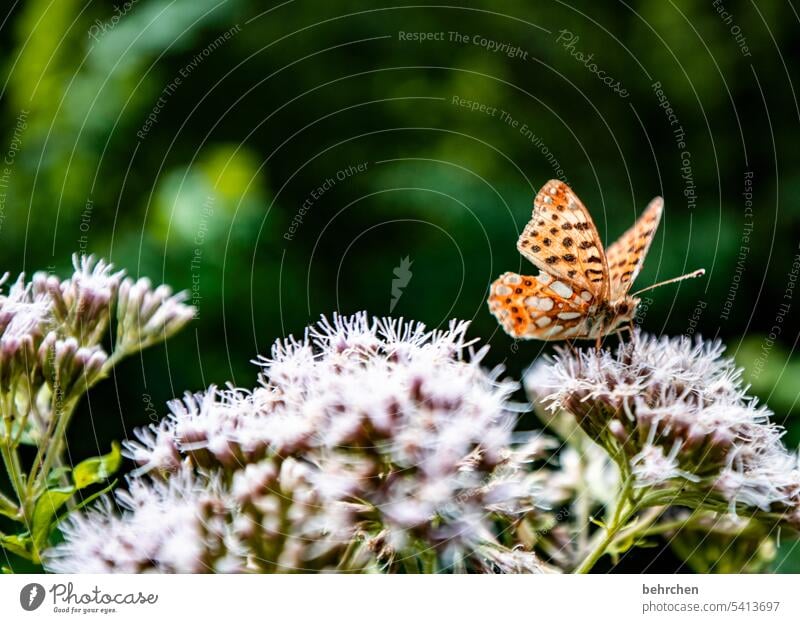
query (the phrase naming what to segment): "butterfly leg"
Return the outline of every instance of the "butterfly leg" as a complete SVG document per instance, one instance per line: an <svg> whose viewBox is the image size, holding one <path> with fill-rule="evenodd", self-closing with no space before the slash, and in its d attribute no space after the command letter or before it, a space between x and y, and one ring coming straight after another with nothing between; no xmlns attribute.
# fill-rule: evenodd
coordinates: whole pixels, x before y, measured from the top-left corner
<svg viewBox="0 0 800 623"><path fill-rule="evenodd" d="M624 334L626 332L630 333L630 327L626 325L624 325L619 328L616 333L619 339L621 347L625 343Z"/></svg>
<svg viewBox="0 0 800 623"><path fill-rule="evenodd" d="M632 323L629 325L623 326L619 328L615 333L619 336L620 342L624 342L623 337L623 332L627 331L632 339L633 335L633 327Z"/></svg>
<svg viewBox="0 0 800 623"><path fill-rule="evenodd" d="M578 349L576 348L575 341L573 340L566 340L565 342L567 347L572 355L577 359L579 359L578 354Z"/></svg>

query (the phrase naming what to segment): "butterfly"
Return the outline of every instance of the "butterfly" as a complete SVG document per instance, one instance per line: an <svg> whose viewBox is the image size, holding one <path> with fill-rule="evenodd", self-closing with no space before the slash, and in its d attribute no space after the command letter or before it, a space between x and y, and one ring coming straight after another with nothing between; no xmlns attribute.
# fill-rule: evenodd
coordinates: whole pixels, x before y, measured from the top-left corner
<svg viewBox="0 0 800 623"><path fill-rule="evenodd" d="M507 272L491 284L488 306L506 332L514 338L547 340L580 339L598 339L616 331L622 324L633 320L640 299L627 293L640 271L660 221L663 210L663 199L655 197L632 227L605 251L594 223L587 209L568 185L558 180L549 180L535 196L532 218L518 239L517 250L541 271L537 276L530 276ZM686 275L657 284L646 289L705 274L700 269Z"/></svg>

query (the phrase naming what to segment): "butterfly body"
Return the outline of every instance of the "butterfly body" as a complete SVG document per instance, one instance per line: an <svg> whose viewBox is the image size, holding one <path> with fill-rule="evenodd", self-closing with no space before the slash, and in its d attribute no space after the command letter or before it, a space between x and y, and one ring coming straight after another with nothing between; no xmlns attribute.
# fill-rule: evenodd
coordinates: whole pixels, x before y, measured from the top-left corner
<svg viewBox="0 0 800 623"><path fill-rule="evenodd" d="M640 300L627 293L639 272L660 220L664 204L660 197L653 199L635 224L605 251L592 218L582 203L568 186L559 180L549 180L536 195L532 218L518 239L517 249L541 271L537 276L506 272L491 285L488 306L508 334L516 338L548 340L599 338L613 332L634 318ZM703 273L697 270L692 276Z"/></svg>
<svg viewBox="0 0 800 623"><path fill-rule="evenodd" d="M492 284L489 300L489 308L509 335L524 339L538 339L548 341L568 339L593 339L613 332L620 326L634 318L640 300L627 295L614 302L606 301L595 302L589 291L584 290L576 293L569 285L557 280L550 281L549 275L543 274L531 276L508 272L503 275Z"/></svg>

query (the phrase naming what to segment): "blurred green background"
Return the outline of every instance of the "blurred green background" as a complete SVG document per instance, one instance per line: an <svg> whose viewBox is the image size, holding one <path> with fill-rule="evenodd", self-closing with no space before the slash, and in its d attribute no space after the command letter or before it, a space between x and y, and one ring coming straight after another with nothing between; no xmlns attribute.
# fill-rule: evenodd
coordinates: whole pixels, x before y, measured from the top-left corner
<svg viewBox="0 0 800 623"><path fill-rule="evenodd" d="M472 333L493 345L488 361L518 376L547 346L537 342L513 344L484 306L490 282L503 270L530 271L514 246L530 214L533 194L548 178L562 177L587 204L605 241L620 235L656 193L665 196L667 211L637 287L705 266L707 278L648 292L640 322L650 332L720 337L745 370L747 380L788 428L787 444L798 445L800 428L796 420L800 363L797 353L799 296L793 288L800 268L800 172L797 161L800 115L796 91L800 20L789 2L471 2L462 8L344 1L266 3L249 0L131 0L115 4L80 0L14 2L0 22L2 89L0 93L0 267L13 273L49 268L66 276L73 251L96 253L129 270L192 292L200 314L191 327L169 343L119 367L115 379L94 390L73 427L71 451L76 458L96 454L147 421L171 397L217 382L253 386L256 370L249 362L280 336L301 331L322 313L368 310L441 325L453 317L473 319Z"/></svg>

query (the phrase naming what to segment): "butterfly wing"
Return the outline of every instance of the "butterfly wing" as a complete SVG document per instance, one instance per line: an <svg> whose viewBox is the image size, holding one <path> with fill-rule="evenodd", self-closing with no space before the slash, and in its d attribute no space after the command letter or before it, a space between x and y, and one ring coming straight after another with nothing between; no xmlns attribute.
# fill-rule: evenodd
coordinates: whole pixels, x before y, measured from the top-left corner
<svg viewBox="0 0 800 623"><path fill-rule="evenodd" d="M663 201L661 197L656 197L651 201L646 209L633 226L624 233L619 239L608 248L606 255L610 281L610 300L615 301L625 296L638 275L640 271L659 224L663 210Z"/></svg>
<svg viewBox="0 0 800 623"><path fill-rule="evenodd" d="M550 180L543 186L534 199L534 207L531 219L520 236L517 247L521 254L543 271L566 283L577 292L587 291L595 298L607 298L609 290L608 272L605 253L593 220L585 207L572 190L564 183L558 180Z"/></svg>
<svg viewBox="0 0 800 623"><path fill-rule="evenodd" d="M574 290L561 281L543 273L535 277L506 272L491 285L488 305L490 310L507 333L513 337L527 339L554 340L585 337L589 336L589 319L596 301L587 290Z"/></svg>

